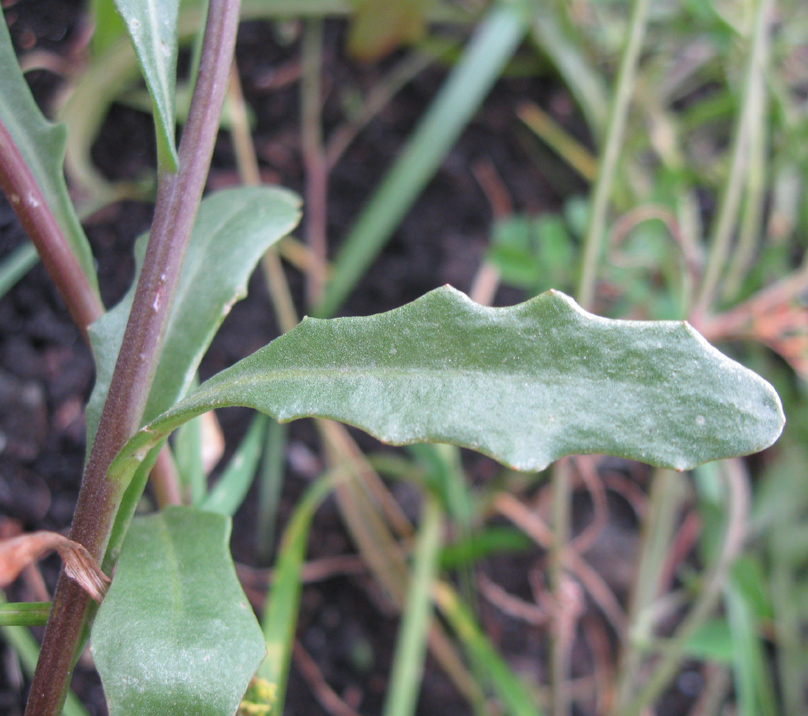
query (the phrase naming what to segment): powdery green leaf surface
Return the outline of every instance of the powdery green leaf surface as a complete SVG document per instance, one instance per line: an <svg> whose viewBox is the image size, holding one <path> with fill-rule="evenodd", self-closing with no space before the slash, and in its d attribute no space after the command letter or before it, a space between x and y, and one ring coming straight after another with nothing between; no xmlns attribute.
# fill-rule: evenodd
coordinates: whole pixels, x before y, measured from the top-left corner
<svg viewBox="0 0 808 716"><path fill-rule="evenodd" d="M175 143L175 97L179 0L115 0L115 5L128 30L147 86L152 99L160 162L166 170L175 171L178 162Z"/></svg>
<svg viewBox="0 0 808 716"><path fill-rule="evenodd" d="M167 329L165 342L143 420L149 421L173 405L190 386L199 363L215 333L234 303L246 295L248 279L260 258L269 247L292 230L299 220L301 200L290 192L270 187L244 187L217 192L205 198L201 205L186 255ZM134 295L136 281L118 305L91 326L90 333L97 370L96 384L88 406L88 446L92 443L119 350ZM145 250L145 240L141 239L136 249L138 272Z"/></svg>
<svg viewBox="0 0 808 716"><path fill-rule="evenodd" d="M0 114L0 120L4 124L35 179L66 240L83 270L91 287L98 291L97 282L91 249L77 216L67 190L63 172L66 142L66 125L50 123L41 113L18 64L5 20L0 19ZM29 197L19 197L18 201L30 201Z"/></svg>
<svg viewBox="0 0 808 716"><path fill-rule="evenodd" d="M158 514L133 520L127 535L110 590L99 609L91 636L93 656L106 693L110 716L189 716L232 716L265 652L262 632L237 579L229 551L230 519L223 516L183 507L171 507Z"/></svg>
<svg viewBox="0 0 808 716"><path fill-rule="evenodd" d="M442 287L399 309L370 317L327 320L305 319L297 328L213 378L133 438L120 460L132 457L185 420L210 408L237 405L255 408L283 422L306 416L330 418L358 426L387 443L448 442L477 450L519 470L538 470L568 454L604 453L683 470L708 461L755 452L775 442L785 421L778 395L766 381L713 348L688 323L609 320L587 313L565 294L551 290L521 305L505 308L483 307L451 287Z"/></svg>

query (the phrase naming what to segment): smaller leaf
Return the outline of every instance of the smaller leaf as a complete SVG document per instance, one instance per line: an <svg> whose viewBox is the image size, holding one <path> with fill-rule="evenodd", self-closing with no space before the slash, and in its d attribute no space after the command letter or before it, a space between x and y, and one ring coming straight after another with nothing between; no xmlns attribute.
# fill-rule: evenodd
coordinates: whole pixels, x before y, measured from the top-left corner
<svg viewBox="0 0 808 716"><path fill-rule="evenodd" d="M261 186L224 190L208 195L201 203L172 306L163 347L144 416L144 421L149 420L170 407L193 383L198 365L219 326L234 304L246 295L248 280L256 264L267 249L294 228L300 217L300 198L285 190ZM96 383L87 408L88 445L92 444L121 343L135 291L135 283L121 301L91 326L90 333L97 370ZM135 249L138 272L145 252L145 241L140 239Z"/></svg>
<svg viewBox="0 0 808 716"><path fill-rule="evenodd" d="M0 587L5 587L16 579L22 570L54 551L58 552L63 561L67 576L74 580L97 602L102 602L110 581L83 546L55 532L39 531L0 541Z"/></svg>
<svg viewBox="0 0 808 716"><path fill-rule="evenodd" d="M261 631L238 581L229 551L230 520L223 516L183 507L171 507L160 513L132 521L109 593L99 610L92 632L92 651L106 693L110 716L189 716L233 716L266 650Z"/></svg>
<svg viewBox="0 0 808 716"><path fill-rule="evenodd" d="M174 137L176 112L175 101L177 51L177 28L179 8L179 0L115 0L115 4L129 32L145 80L151 96L154 109L159 162L167 171L176 171L178 161Z"/></svg>
<svg viewBox="0 0 808 716"><path fill-rule="evenodd" d="M478 625L470 611L462 602L454 590L446 582L438 582L433 589L435 601L441 612L454 631L479 670L489 682L501 701L505 713L511 716L540 716L540 712L525 686L502 658Z"/></svg>

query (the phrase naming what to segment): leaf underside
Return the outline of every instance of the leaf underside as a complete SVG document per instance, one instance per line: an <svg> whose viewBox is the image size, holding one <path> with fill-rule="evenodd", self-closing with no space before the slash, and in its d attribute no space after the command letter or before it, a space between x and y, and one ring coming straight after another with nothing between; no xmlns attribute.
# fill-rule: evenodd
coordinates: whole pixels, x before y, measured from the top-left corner
<svg viewBox="0 0 808 716"><path fill-rule="evenodd" d="M131 38L153 105L159 157L169 171L176 171L178 161L174 136L176 119L175 96L177 52L177 28L180 0L115 0L115 5L125 24Z"/></svg>
<svg viewBox="0 0 808 716"><path fill-rule="evenodd" d="M386 443L445 442L472 448L518 470L540 470L566 454L605 453L681 470L709 461L756 452L775 442L785 422L779 397L766 381L713 348L688 323L610 320L587 313L565 294L551 290L523 304L506 308L483 307L449 286L434 290L413 303L387 313L361 318L305 319L298 327L209 381L138 434L118 459L124 461L192 416L213 408L236 405L254 408L284 422L307 416L330 418L362 428Z"/></svg>
<svg viewBox="0 0 808 716"><path fill-rule="evenodd" d="M169 507L161 513L134 520L128 533L112 585L99 610L92 631L92 652L105 690L110 716L152 716L159 713L174 716L233 716L251 678L266 653L262 633L238 581L229 552L230 520L223 516L182 507Z"/></svg>

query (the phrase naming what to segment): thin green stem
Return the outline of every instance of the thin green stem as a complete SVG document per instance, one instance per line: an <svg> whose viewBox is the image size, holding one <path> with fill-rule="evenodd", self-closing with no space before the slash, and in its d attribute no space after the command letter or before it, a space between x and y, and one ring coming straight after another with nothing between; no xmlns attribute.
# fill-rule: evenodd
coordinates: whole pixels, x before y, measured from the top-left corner
<svg viewBox="0 0 808 716"><path fill-rule="evenodd" d="M648 641L647 628L643 623L643 616L658 595L660 571L668 553L683 496L682 476L670 470L657 470L654 476L651 490L649 510L645 521L641 552L634 584L629 617L629 627L624 637L615 703L611 711L612 716L619 716L630 697L642 662L643 648Z"/></svg>
<svg viewBox="0 0 808 716"><path fill-rule="evenodd" d="M0 602L0 627L5 626L44 626L47 621L51 606L50 602L36 602L8 603Z"/></svg>
<svg viewBox="0 0 808 716"><path fill-rule="evenodd" d="M18 247L6 257L3 260L0 270L0 299L39 261L36 249L30 242L27 242Z"/></svg>
<svg viewBox="0 0 808 716"><path fill-rule="evenodd" d="M25 674L30 676L34 672L40 652L39 645L34 637L26 627L18 625L14 626L0 625L0 639L6 642L15 652ZM62 716L88 716L87 712L76 697L74 693L69 691L66 698ZM0 604L6 605L4 592L0 591Z"/></svg>
<svg viewBox="0 0 808 716"><path fill-rule="evenodd" d="M694 307L694 320L698 321L709 311L717 293L719 283L728 259L744 186L747 180L746 173L749 158L751 135L755 122L756 115L762 111L761 93L763 89L763 76L772 0L758 0L752 43L745 78L741 111L735 131L727 180L720 200L718 214L714 222L704 274Z"/></svg>
<svg viewBox="0 0 808 716"><path fill-rule="evenodd" d="M103 411L99 428L84 474L70 537L83 544L98 563L102 560L122 492L121 486L105 477L108 467L119 450L139 427L161 346L170 307L184 254L204 187L219 123L219 118L234 48L239 8L239 0L210 0L199 76L179 150L179 169L177 175L161 175L152 230L129 319ZM52 616L48 624L26 711L27 716L58 716L63 704L75 654L87 617L88 598L62 572L54 598Z"/></svg>
<svg viewBox="0 0 808 716"><path fill-rule="evenodd" d="M675 676L683 656L687 641L699 627L703 625L716 606L721 596L721 591L734 561L743 544L750 499L748 479L739 459L725 460L721 464L728 495L727 520L721 551L709 575L705 580L704 587L687 615L678 628L674 636L664 644L659 660L644 685L626 707L619 711L620 716L635 716L641 713L659 697Z"/></svg>
<svg viewBox="0 0 808 716"><path fill-rule="evenodd" d="M748 148L748 170L745 174L746 193L739 231L738 243L731 259L722 293L722 299L730 300L737 294L752 262L763 225L762 220L766 195L767 173L768 128L765 120L768 110L768 100L765 78L768 69L769 51L769 21L771 6L765 1L759 3L754 42L757 49L758 63L748 78L748 103L751 108Z"/></svg>
<svg viewBox="0 0 808 716"><path fill-rule="evenodd" d="M600 163L592 201L590 218L585 240L582 270L577 296L578 301L583 308L590 309L594 301L597 273L603 250L609 202L617 171L620 151L622 145L638 63L647 25L649 0L634 0L631 16L629 36L622 58L617 80L617 85L609 118L604 151Z"/></svg>

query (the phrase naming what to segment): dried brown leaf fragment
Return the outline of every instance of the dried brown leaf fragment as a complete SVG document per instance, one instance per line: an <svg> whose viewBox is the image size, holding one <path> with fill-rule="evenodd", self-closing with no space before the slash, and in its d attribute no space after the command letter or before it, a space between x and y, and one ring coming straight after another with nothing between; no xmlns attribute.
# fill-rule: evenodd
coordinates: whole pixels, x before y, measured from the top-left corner
<svg viewBox="0 0 808 716"><path fill-rule="evenodd" d="M0 587L4 587L14 581L23 569L37 561L53 551L57 551L63 562L66 574L80 585L95 601L101 603L111 581L102 571L95 561L83 546L55 532L39 531L0 541Z"/></svg>

